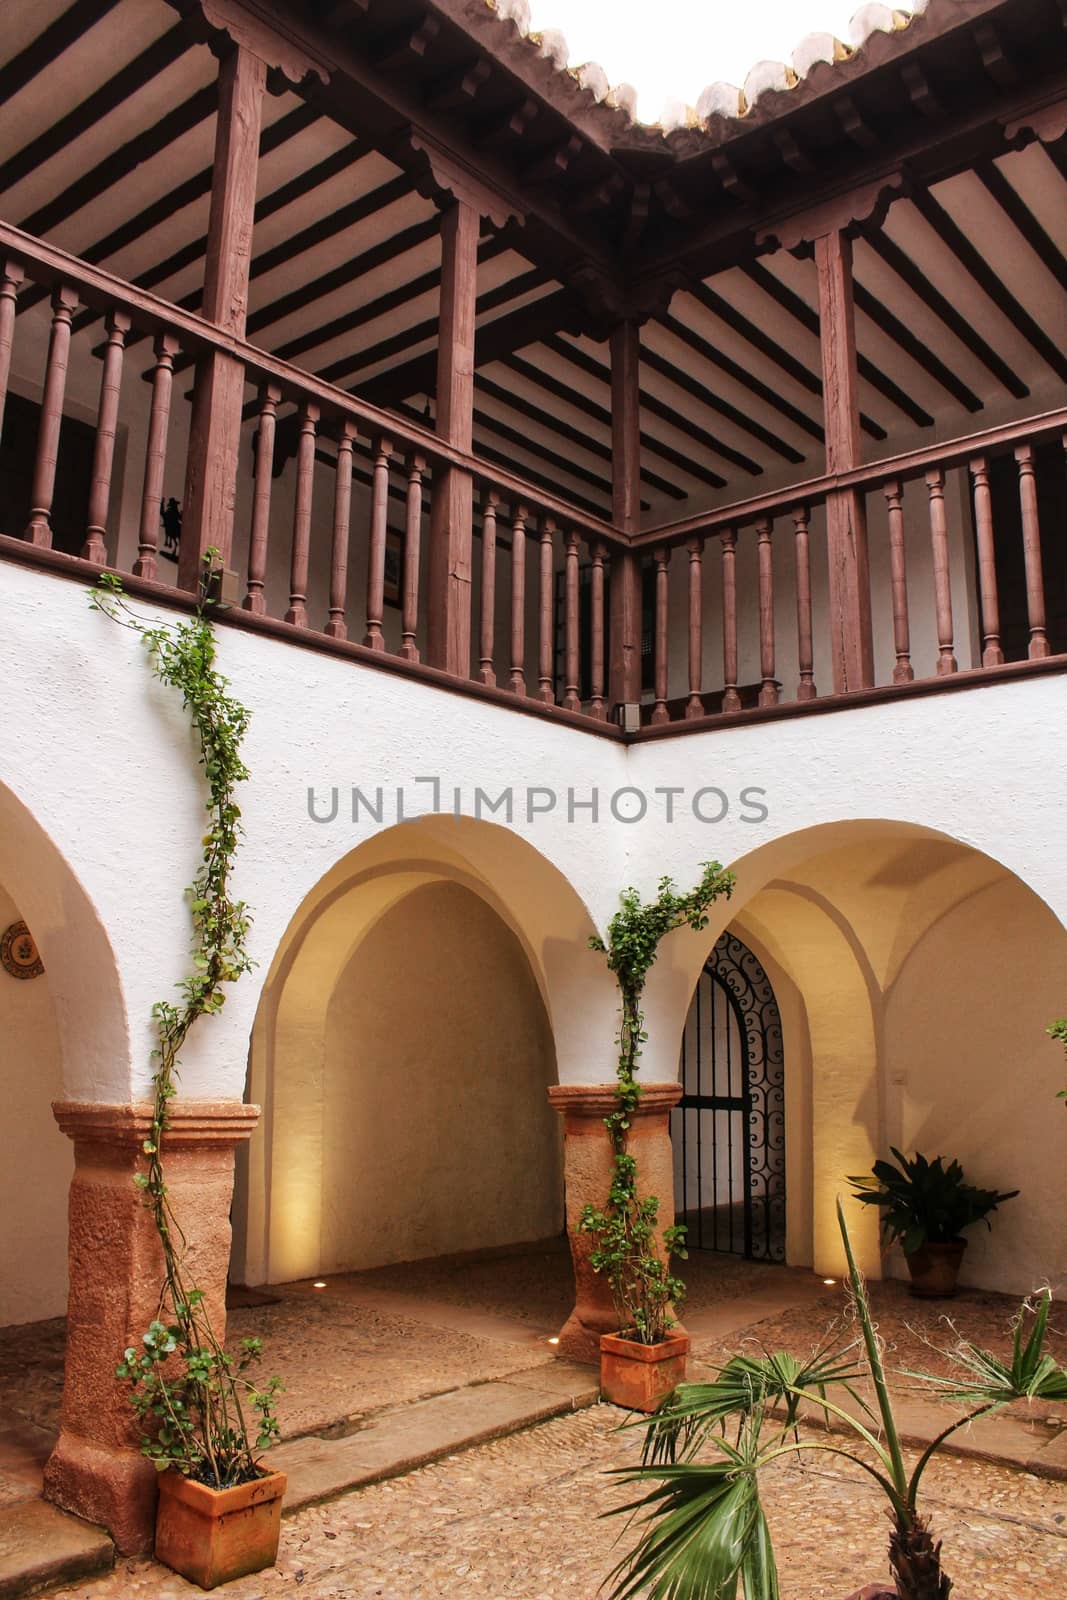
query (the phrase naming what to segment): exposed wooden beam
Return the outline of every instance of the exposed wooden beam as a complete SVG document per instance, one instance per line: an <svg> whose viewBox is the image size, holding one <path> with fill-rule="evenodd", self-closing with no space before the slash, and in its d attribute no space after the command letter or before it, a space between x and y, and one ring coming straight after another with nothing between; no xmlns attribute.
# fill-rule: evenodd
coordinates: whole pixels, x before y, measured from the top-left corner
<svg viewBox="0 0 1067 1600"><path fill-rule="evenodd" d="M974 29L974 38L985 69L991 79L999 88L1008 90L1016 86L1019 80L1019 70L1005 52L1002 38L999 31L991 21L987 21Z"/></svg>
<svg viewBox="0 0 1067 1600"><path fill-rule="evenodd" d="M759 475L763 469L755 461L730 447L679 411L645 392L641 392L641 407L647 413L667 422L674 428L692 438L707 452L719 456L753 475ZM517 357L512 357L505 363L513 370L540 386L555 397L570 404L610 426L610 412L575 388L564 383ZM607 384L608 371L577 347L553 336L548 336L543 341L546 348ZM647 450L657 450L657 442L646 433L642 433L642 447Z"/></svg>
<svg viewBox="0 0 1067 1600"><path fill-rule="evenodd" d="M821 444L824 433L820 424L775 391L670 313L666 313L657 320L665 329L684 342L704 360L723 372L741 386L747 389L772 410L776 410L796 427Z"/></svg>
<svg viewBox="0 0 1067 1600"><path fill-rule="evenodd" d="M440 32L441 24L440 18L425 12L422 16L391 30L374 41L367 52L377 68L384 70L405 70L424 58L428 49Z"/></svg>
<svg viewBox="0 0 1067 1600"><path fill-rule="evenodd" d="M5 191L97 125L112 111L176 61L191 46L184 25L179 23L147 48L70 111L50 125L0 165L0 192Z"/></svg>
<svg viewBox="0 0 1067 1600"><path fill-rule="evenodd" d="M994 161L976 163L974 171L984 187L1062 288L1067 292L1067 260L1054 241Z"/></svg>
<svg viewBox="0 0 1067 1600"><path fill-rule="evenodd" d="M687 291L705 308L746 339L752 346L800 385L821 400L822 396L821 378L704 283L697 283ZM868 435L880 441L887 438L887 430L861 412L861 426Z"/></svg>
<svg viewBox="0 0 1067 1600"><path fill-rule="evenodd" d="M79 171L78 176L63 190L24 219L19 225L25 231L42 237L84 206L119 184L142 163L150 160L214 113L217 101L216 85L211 82L169 112L150 128L142 130L87 171Z"/></svg>
<svg viewBox="0 0 1067 1600"><path fill-rule="evenodd" d="M787 443L769 429L762 426L684 370L646 345L642 351L642 365L658 374L684 393L730 422L741 431L746 432L775 454L794 465L800 464L805 458L803 453Z"/></svg>
<svg viewBox="0 0 1067 1600"><path fill-rule="evenodd" d="M81 258L94 264L100 264L211 191L213 168L208 166L121 224L114 230L80 252ZM318 114L308 106L299 106L262 131L260 146L260 160L318 120ZM96 320L97 313L88 310L75 319L73 326L75 333ZM152 268L146 273L132 280L139 288L151 288ZM206 247L206 234L194 242L196 253L189 260L200 259Z"/></svg>
<svg viewBox="0 0 1067 1600"><path fill-rule="evenodd" d="M1011 321L1022 336L1063 381L1067 381L1067 357L1013 294L990 266L984 256L948 213L927 189L917 188L911 196L912 202L924 219L1001 313Z"/></svg>
<svg viewBox="0 0 1067 1600"><path fill-rule="evenodd" d="M5 104L12 99L36 77L47 71L63 52L82 37L118 5L118 0L76 0L25 47L0 68L0 104Z"/></svg>
<svg viewBox="0 0 1067 1600"><path fill-rule="evenodd" d="M853 289L856 308L861 311L905 353L939 383L949 393L972 414L983 409L983 402L947 365L892 312L878 296L857 283ZM909 413L918 426L932 426L935 418L912 401Z"/></svg>
<svg viewBox="0 0 1067 1600"><path fill-rule="evenodd" d="M558 412L550 413L533 404L526 396L496 383L479 372L476 376L476 389L520 415L571 443L576 435L561 418ZM653 451L645 435L643 439L642 479L650 488L674 497L679 493L688 498L676 485L654 473L648 466L647 455L654 453L687 475L716 488L725 487L725 480L669 446L657 445ZM588 433L580 436L581 449L610 464L611 458L610 445Z"/></svg>
<svg viewBox="0 0 1067 1600"><path fill-rule="evenodd" d="M832 108L844 133L858 148L868 151L877 149L881 141L859 110L852 96L846 95L834 101Z"/></svg>
<svg viewBox="0 0 1067 1600"><path fill-rule="evenodd" d="M424 102L429 109L440 112L455 111L473 103L481 89L492 74L492 62L484 56L475 59L435 80L425 92Z"/></svg>
<svg viewBox="0 0 1067 1600"><path fill-rule="evenodd" d="M475 429L490 433L512 446L559 472L593 488L607 505L611 503L611 480L599 474L568 456L563 455L495 416L480 410L476 405L474 412ZM672 487L671 492L673 498L686 499L685 493ZM574 439L575 443L584 448L584 439ZM526 473L526 467L516 465L515 470ZM482 453L483 446L475 445L476 453Z"/></svg>

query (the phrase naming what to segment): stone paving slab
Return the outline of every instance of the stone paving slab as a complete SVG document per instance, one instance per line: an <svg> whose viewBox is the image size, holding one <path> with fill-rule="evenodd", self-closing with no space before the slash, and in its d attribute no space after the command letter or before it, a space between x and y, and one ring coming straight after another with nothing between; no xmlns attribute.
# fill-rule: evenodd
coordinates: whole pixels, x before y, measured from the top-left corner
<svg viewBox="0 0 1067 1600"><path fill-rule="evenodd" d="M115 1554L113 1544L104 1530L65 1513L42 1500L33 1500L0 1511L0 1594L3 1598L33 1594L48 1586L105 1572L113 1566Z"/></svg>
<svg viewBox="0 0 1067 1600"><path fill-rule="evenodd" d="M269 1453L270 1465L287 1473L289 1482L283 1510L287 1514L356 1486L400 1475L446 1456L595 1403L600 1396L596 1369L561 1363L547 1369L535 1369L508 1380L495 1380L446 1393L392 1412L383 1413L347 1438L331 1440L310 1436L282 1444Z"/></svg>

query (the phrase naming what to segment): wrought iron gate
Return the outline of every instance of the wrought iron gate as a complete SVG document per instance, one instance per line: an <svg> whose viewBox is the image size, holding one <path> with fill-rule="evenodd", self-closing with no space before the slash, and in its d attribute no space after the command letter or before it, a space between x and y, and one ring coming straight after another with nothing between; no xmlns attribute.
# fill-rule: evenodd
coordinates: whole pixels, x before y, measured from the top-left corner
<svg viewBox="0 0 1067 1600"><path fill-rule="evenodd" d="M684 1030L681 1063L683 1097L672 1115L676 1215L689 1229L689 1248L735 1252L751 1259L785 1261L785 1185L784 1064L780 1015L772 986L757 958L737 936L727 933L719 939L701 975Z"/></svg>

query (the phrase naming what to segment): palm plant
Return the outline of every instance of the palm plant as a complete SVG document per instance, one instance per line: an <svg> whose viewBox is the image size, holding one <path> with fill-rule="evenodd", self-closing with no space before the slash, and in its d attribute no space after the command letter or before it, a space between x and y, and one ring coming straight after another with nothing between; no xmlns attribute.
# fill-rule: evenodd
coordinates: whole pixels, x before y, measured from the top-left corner
<svg viewBox="0 0 1067 1600"><path fill-rule="evenodd" d="M646 1428L641 1467L620 1469L621 1481L641 1484L645 1493L610 1515L631 1514L642 1530L638 1541L607 1578L613 1600L736 1600L740 1583L746 1600L779 1600L780 1592L770 1531L759 1494L760 1470L789 1455L817 1451L853 1460L879 1485L887 1499L892 1523L888 1561L899 1600L947 1600L953 1585L941 1567L941 1548L917 1502L926 1466L953 1432L1017 1399L1067 1400L1067 1374L1043 1349L1052 1296L1043 1290L1032 1308L1025 1303L1016 1324L1012 1360L1007 1363L964 1342L955 1353L959 1373L950 1379L907 1373L938 1390L945 1400L969 1406L925 1448L910 1474L904 1460L879 1341L839 1200L838 1217L848 1263L848 1274L861 1336L855 1345L821 1348L805 1363L785 1352L729 1361L711 1384L681 1384L650 1419L628 1425ZM800 1434L800 1420L821 1418L835 1420L855 1437L847 1443ZM853 1386L859 1377L870 1377L877 1409L872 1410ZM854 1402L852 1411L828 1396L835 1388ZM1034 1317L1026 1332L1026 1310Z"/></svg>

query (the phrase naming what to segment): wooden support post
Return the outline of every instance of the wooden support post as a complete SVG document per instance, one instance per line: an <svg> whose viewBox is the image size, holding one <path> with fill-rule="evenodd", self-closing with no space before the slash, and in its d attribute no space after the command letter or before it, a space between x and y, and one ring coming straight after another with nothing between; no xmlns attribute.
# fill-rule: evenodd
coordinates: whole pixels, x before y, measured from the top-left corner
<svg viewBox="0 0 1067 1600"><path fill-rule="evenodd" d="M941 469L931 469L925 476L929 500L929 513L938 643L938 656L936 671L938 675L950 675L958 671L954 651L954 632L951 587L947 517L944 498L945 476Z"/></svg>
<svg viewBox="0 0 1067 1600"><path fill-rule="evenodd" d="M285 622L302 627L307 625L307 598L317 425L320 413L318 406L306 400L301 406L299 414L300 431L297 449L296 483L290 577L290 604L285 616Z"/></svg>
<svg viewBox="0 0 1067 1600"><path fill-rule="evenodd" d="M640 523L640 421L639 392L640 340L637 323L622 323L611 335L613 521L618 530L629 535L638 532ZM617 548L612 550L610 586L610 629L609 699L612 705L639 702L641 690L641 594L639 561L634 554Z"/></svg>
<svg viewBox="0 0 1067 1600"><path fill-rule="evenodd" d="M545 704L555 704L553 664L553 620L554 540L556 525L552 518L547 516L542 519L540 538L539 629L539 644L538 699Z"/></svg>
<svg viewBox="0 0 1067 1600"><path fill-rule="evenodd" d="M859 409L851 241L838 229L814 240L818 278L823 375L827 474L849 471L861 464ZM874 685L870 588L865 497L859 489L832 490L827 499L827 546L829 566L830 620L834 689L836 693Z"/></svg>
<svg viewBox="0 0 1067 1600"><path fill-rule="evenodd" d="M495 643L495 609L498 495L494 490L487 490L484 498L482 516L481 607L479 681L487 685L496 686L496 675L494 667Z"/></svg>
<svg viewBox="0 0 1067 1600"><path fill-rule="evenodd" d="M515 694L526 695L525 662L525 587L526 565L526 522L528 513L524 505L513 506L512 515L511 585L511 663L509 675L509 687Z"/></svg>
<svg viewBox="0 0 1067 1600"><path fill-rule="evenodd" d="M704 540L699 534L688 541L689 568L688 597L689 606L688 655L689 695L685 710L685 719L693 719L704 715L702 691L703 637L703 580L702 567Z"/></svg>
<svg viewBox="0 0 1067 1600"><path fill-rule="evenodd" d="M565 670L565 692L563 702L565 710L581 711L579 641L579 534L574 530L569 530L565 543L565 593L564 616Z"/></svg>
<svg viewBox="0 0 1067 1600"><path fill-rule="evenodd" d="M981 455L970 462L970 472L972 477L983 638L982 666L1002 665L1004 659L1000 636L999 599L996 569L991 489L986 458Z"/></svg>
<svg viewBox="0 0 1067 1600"><path fill-rule="evenodd" d="M229 334L244 336L255 208L262 102L266 76L266 64L243 46L234 46L220 65L213 179L208 230L202 316ZM243 363L225 352L216 351L201 357L196 366L186 473L178 580L181 587L195 591L199 584L203 553L212 546L219 551L219 565L227 566L231 550L245 378Z"/></svg>
<svg viewBox="0 0 1067 1600"><path fill-rule="evenodd" d="M738 687L738 649L736 563L737 532L729 528L721 533L724 692L721 711L728 713L740 711L741 703Z"/></svg>
<svg viewBox="0 0 1067 1600"><path fill-rule="evenodd" d="M53 314L32 484L30 518L24 536L27 543L50 548L52 541L50 518L54 492L71 337L71 323L78 301L76 289L60 284L52 295Z"/></svg>
<svg viewBox="0 0 1067 1600"><path fill-rule="evenodd" d="M469 453L473 437L474 357L479 214L468 202L459 200L444 214L441 227L442 255L437 372L436 432L450 444ZM468 471L444 465L435 471L431 512L428 627L428 659L430 664L462 678L470 676L471 566L473 531L473 483Z"/></svg>
<svg viewBox="0 0 1067 1600"><path fill-rule="evenodd" d="M385 567L388 524L389 469L393 446L392 441L383 437L376 442L373 468L367 588L367 620L363 646L376 651L383 651L385 647L383 632Z"/></svg>
<svg viewBox="0 0 1067 1600"><path fill-rule="evenodd" d="M357 432L356 425L348 419L341 424L338 440L335 477L330 589L328 615L325 631L328 637L347 639L346 609L354 442Z"/></svg>
<svg viewBox="0 0 1067 1600"><path fill-rule="evenodd" d="M126 334L130 332L131 318L124 312L113 309L106 319L107 340L102 363L101 382L88 508L86 539L81 552L83 558L98 563L107 562L106 536Z"/></svg>

